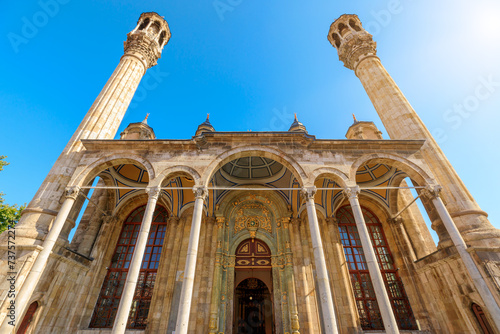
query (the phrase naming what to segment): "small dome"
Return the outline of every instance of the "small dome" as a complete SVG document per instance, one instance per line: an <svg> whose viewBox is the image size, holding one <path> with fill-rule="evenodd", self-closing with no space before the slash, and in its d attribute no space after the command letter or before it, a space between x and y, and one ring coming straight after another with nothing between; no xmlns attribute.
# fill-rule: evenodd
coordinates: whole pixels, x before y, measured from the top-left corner
<svg viewBox="0 0 500 334"><path fill-rule="evenodd" d="M199 125L195 134L197 136L201 135L204 132L215 132L215 130L213 126L211 124L209 120L209 114L207 114L207 116L206 121Z"/></svg>
<svg viewBox="0 0 500 334"><path fill-rule="evenodd" d="M303 132L307 133L306 127L300 122L298 121L297 116L295 113L295 117L294 121L290 127L288 131L291 132Z"/></svg>
<svg viewBox="0 0 500 334"><path fill-rule="evenodd" d="M120 135L120 139L137 140L141 140L156 139L155 133L151 127L147 123L147 119L149 115L148 113L145 118L142 122L134 123L130 123L124 131Z"/></svg>

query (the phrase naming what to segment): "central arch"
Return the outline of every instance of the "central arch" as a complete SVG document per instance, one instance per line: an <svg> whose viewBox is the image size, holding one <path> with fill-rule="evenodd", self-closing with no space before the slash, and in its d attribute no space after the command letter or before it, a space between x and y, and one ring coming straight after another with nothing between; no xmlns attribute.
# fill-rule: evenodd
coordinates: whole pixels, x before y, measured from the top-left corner
<svg viewBox="0 0 500 334"><path fill-rule="evenodd" d="M233 333L241 334L245 333L266 334L270 334L274 333L274 311L272 294L273 290L273 285L271 259L271 250L264 241L252 237L241 242L236 249L235 270L234 310Z"/></svg>

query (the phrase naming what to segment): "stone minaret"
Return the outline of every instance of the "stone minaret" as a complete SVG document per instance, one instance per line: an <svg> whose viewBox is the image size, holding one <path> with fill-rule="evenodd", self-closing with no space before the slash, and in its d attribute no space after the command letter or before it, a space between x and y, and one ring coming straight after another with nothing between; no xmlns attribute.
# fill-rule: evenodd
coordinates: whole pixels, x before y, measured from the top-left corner
<svg viewBox="0 0 500 334"><path fill-rule="evenodd" d="M484 247L491 246L500 246L499 231L494 228L487 219L487 214L482 211L469 192L424 124L382 64L376 53L376 44L369 33L364 30L359 19L356 15L343 15L331 24L327 39L337 49L339 57L346 67L354 71L364 87L384 125L391 139L399 139L403 140L426 139L422 152L437 182L443 187L442 196L451 215L465 240L470 244ZM446 232L435 213L431 212L433 220L433 227L437 232L440 238L440 246L450 246L451 242Z"/></svg>
<svg viewBox="0 0 500 334"><path fill-rule="evenodd" d="M33 243L36 239L41 240L47 232L49 225L59 210L62 201L61 197L80 159L83 147L81 141L83 139L113 139L118 129L126 111L141 80L147 69L157 64L163 48L168 42L171 35L167 22L155 12L141 14L136 28L127 35L127 39L124 43L124 54L115 70L52 168L41 186L28 206L16 228L18 237L25 239L26 243Z"/></svg>

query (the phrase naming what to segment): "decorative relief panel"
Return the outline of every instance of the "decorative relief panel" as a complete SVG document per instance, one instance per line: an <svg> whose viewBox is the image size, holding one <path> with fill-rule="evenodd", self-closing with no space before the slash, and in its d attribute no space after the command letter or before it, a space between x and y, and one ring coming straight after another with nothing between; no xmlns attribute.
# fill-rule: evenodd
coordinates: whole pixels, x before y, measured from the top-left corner
<svg viewBox="0 0 500 334"><path fill-rule="evenodd" d="M264 268L271 268L271 252L267 245L264 242L257 239L247 239L241 243L238 247L236 251L236 259L235 266L241 268L253 268L257 267Z"/></svg>
<svg viewBox="0 0 500 334"><path fill-rule="evenodd" d="M272 216L269 210L263 204L252 202L253 203L248 203L241 206L236 213L235 217L234 230L234 235L246 228L250 233L251 237L255 237L257 229L260 229L265 231L270 234L272 234L272 227L271 218Z"/></svg>

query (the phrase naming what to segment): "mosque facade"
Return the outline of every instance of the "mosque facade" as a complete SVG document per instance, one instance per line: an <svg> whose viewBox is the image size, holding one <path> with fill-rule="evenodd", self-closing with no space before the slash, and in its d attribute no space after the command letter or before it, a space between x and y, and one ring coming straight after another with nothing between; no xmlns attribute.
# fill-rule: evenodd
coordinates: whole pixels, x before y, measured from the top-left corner
<svg viewBox="0 0 500 334"><path fill-rule="evenodd" d="M344 139L316 139L296 117L287 132L217 132L207 116L192 138L181 140L158 139L146 120L131 124L114 140L124 114L145 72L157 62L170 38L168 23L156 13L143 13L124 44L124 56L14 228L0 235L1 268L0 275L0 333L126 333L224 334L408 333L500 333L500 234L477 204L413 108L383 66L376 53L376 44L356 15L342 15L331 26L327 36L343 64L359 78L391 139L384 139L374 123L354 120ZM427 216L439 238L437 245L433 240L423 215ZM420 200L424 209L421 213L415 201ZM76 227L74 237L68 242L70 231ZM15 252L10 247L15 235Z"/></svg>

